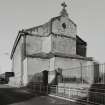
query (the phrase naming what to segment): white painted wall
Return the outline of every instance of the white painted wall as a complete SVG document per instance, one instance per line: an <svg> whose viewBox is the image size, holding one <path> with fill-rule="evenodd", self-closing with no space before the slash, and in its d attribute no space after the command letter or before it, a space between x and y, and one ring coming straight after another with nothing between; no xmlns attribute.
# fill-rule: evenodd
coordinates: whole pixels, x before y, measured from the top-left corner
<svg viewBox="0 0 105 105"><path fill-rule="evenodd" d="M48 74L48 82L49 84L52 83L53 79L54 80L56 76L56 71L50 71Z"/></svg>
<svg viewBox="0 0 105 105"><path fill-rule="evenodd" d="M80 63L78 59L65 58L61 57L63 58L59 57L56 57L55 60L55 66L54 64L55 68L55 69L59 67L59 68L66 69L71 68L80 67Z"/></svg>
<svg viewBox="0 0 105 105"><path fill-rule="evenodd" d="M50 64L49 71L52 71L56 68L54 67L55 61L55 57L49 59L50 61L49 60Z"/></svg>
<svg viewBox="0 0 105 105"><path fill-rule="evenodd" d="M28 78L29 76L28 80L30 80L33 74L34 75L36 73L40 72L44 70L49 70L49 59L33 58L28 57L27 60L27 62L28 66L27 64L28 74Z"/></svg>
<svg viewBox="0 0 105 105"><path fill-rule="evenodd" d="M75 76L79 78L81 77L81 71L83 75L82 76L83 79L88 80L89 83L92 83L93 82L94 74L93 62L91 61L82 60L76 59L64 58L56 57L55 60L54 68L57 69L58 68L62 68L63 70L63 72L62 72L64 76L68 76L71 77ZM93 66L88 66L88 65L92 65Z"/></svg>
<svg viewBox="0 0 105 105"><path fill-rule="evenodd" d="M21 37L21 39L19 41L15 51L12 59L12 65L13 63L12 67L12 71L16 74L15 75L14 77L10 79L10 85L16 86L20 86L20 83L22 78L21 78L22 64L22 47L23 41L23 37Z"/></svg>
<svg viewBox="0 0 105 105"><path fill-rule="evenodd" d="M23 62L23 85L26 86L28 82L28 76L27 71L28 73L27 64L27 58L25 58Z"/></svg>

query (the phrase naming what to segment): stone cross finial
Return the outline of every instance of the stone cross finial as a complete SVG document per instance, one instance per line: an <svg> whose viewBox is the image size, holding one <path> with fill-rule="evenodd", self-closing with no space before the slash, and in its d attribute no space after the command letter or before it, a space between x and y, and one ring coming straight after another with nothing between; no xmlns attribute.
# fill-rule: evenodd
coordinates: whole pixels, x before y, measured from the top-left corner
<svg viewBox="0 0 105 105"><path fill-rule="evenodd" d="M64 1L61 5L63 8L61 12L59 13L63 16L68 16L68 14L65 8L67 7L66 3Z"/></svg>
<svg viewBox="0 0 105 105"><path fill-rule="evenodd" d="M67 7L66 3L64 2L60 5L63 7L64 10L66 6Z"/></svg>

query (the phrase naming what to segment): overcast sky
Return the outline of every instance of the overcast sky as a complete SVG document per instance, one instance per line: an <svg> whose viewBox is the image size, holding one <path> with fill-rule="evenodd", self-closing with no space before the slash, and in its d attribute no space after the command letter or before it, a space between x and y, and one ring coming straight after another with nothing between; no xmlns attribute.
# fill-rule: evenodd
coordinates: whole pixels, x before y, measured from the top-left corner
<svg viewBox="0 0 105 105"><path fill-rule="evenodd" d="M40 25L46 22L51 18L55 16L58 16L62 8L60 4L63 2L61 1L65 1L68 7L67 8L68 14L69 12L69 17L77 24L78 28L78 35L81 37L88 43L87 56L92 57L94 57L94 59L102 63L104 63L105 61L105 45L104 47L105 41L105 0L72 0L70 3L70 0L0 0L0 71L4 72L5 71L10 71L10 64L9 55L12 49L14 41L16 37L19 30L29 28L35 26Z"/></svg>

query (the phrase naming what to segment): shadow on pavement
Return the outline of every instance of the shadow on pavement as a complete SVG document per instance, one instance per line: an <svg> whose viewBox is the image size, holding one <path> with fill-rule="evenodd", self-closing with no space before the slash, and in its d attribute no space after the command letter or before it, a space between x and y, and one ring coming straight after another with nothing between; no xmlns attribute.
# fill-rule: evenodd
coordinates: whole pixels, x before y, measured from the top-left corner
<svg viewBox="0 0 105 105"><path fill-rule="evenodd" d="M40 95L38 94L32 93L27 90L28 89L18 88L9 88L5 87L7 88L0 88L0 105L7 105L15 103L24 101L33 98L31 97L36 97Z"/></svg>

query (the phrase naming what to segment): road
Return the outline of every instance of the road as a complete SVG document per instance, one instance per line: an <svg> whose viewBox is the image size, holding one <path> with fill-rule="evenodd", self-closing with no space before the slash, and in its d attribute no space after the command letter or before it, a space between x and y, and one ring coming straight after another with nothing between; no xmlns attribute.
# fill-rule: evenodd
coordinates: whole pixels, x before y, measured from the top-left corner
<svg viewBox="0 0 105 105"><path fill-rule="evenodd" d="M23 89L15 88L11 88L7 86L0 86L0 105L78 105L78 104L68 101L62 99L56 98L49 96L40 96L36 94L31 94L27 91Z"/></svg>
<svg viewBox="0 0 105 105"><path fill-rule="evenodd" d="M15 88L9 87L5 85L0 85L0 105L8 105L12 103L15 103L27 100L35 96L36 95L31 94L28 92L22 89Z"/></svg>

